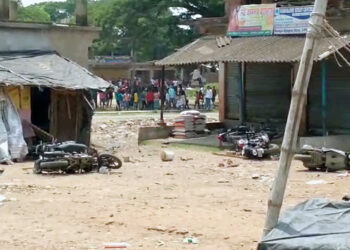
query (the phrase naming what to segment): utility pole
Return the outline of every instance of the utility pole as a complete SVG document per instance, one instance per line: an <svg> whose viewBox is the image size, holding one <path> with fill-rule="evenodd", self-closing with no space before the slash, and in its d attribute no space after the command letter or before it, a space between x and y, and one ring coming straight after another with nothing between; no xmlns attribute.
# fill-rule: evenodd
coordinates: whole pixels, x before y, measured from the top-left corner
<svg viewBox="0 0 350 250"><path fill-rule="evenodd" d="M306 39L295 84L292 93L292 99L282 145L278 172L273 187L271 196L268 202L268 208L264 231L264 236L275 227L278 222L281 208L283 201L291 164L293 158L298 136L300 123L304 105L314 61L315 51L319 37L319 35L316 29L322 25L324 20L327 7L328 0L315 0L314 9L312 14L310 27L306 36Z"/></svg>

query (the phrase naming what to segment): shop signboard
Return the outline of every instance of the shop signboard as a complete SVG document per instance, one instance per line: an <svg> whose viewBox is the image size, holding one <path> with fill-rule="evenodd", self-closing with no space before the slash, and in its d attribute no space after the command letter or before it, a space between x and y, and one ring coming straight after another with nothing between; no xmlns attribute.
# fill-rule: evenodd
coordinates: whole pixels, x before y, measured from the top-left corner
<svg viewBox="0 0 350 250"><path fill-rule="evenodd" d="M234 8L231 12L228 30L228 35L234 37L257 36L268 36L273 34L274 26L274 18L276 10L276 4L261 4L257 5L244 5Z"/></svg>
<svg viewBox="0 0 350 250"><path fill-rule="evenodd" d="M297 6L295 7L286 7L276 8L276 11L274 25L274 34L277 35L302 34L306 34L309 26L309 21L313 10L313 6Z"/></svg>

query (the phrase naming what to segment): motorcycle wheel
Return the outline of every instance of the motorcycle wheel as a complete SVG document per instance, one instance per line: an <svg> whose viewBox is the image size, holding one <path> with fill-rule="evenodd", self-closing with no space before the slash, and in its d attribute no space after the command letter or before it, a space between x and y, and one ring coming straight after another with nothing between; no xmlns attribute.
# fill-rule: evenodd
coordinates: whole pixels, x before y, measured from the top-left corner
<svg viewBox="0 0 350 250"><path fill-rule="evenodd" d="M106 167L110 169L120 169L122 166L122 161L117 157L112 155L106 154L101 154L98 158L98 164L99 168L104 167Z"/></svg>

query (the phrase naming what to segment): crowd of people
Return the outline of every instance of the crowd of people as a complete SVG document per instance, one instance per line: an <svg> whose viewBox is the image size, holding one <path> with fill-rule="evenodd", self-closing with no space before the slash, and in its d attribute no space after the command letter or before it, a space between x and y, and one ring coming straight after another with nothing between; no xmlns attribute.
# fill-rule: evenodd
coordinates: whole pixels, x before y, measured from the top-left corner
<svg viewBox="0 0 350 250"><path fill-rule="evenodd" d="M110 108L114 107L113 100L115 100L115 109L119 111L124 110L158 110L161 108L162 90L160 80L152 79L150 84L143 84L140 79L132 82L129 80L120 80L112 82L113 87L109 88L104 92L96 92L92 93L92 97L95 108ZM177 81L165 81L164 92L164 109L180 109L178 110L190 109L189 104L189 100L186 94L185 88ZM215 103L215 99L217 92L215 88L207 87L207 89L202 88L196 93L195 108L210 110Z"/></svg>

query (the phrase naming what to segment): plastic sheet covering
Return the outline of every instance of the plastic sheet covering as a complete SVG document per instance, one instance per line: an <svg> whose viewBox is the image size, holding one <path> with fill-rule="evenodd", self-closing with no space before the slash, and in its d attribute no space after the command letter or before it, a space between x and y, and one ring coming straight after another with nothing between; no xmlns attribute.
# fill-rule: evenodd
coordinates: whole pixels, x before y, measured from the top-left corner
<svg viewBox="0 0 350 250"><path fill-rule="evenodd" d="M0 162L5 162L10 159L14 159L21 160L27 155L28 149L23 137L23 131L20 117L18 113L16 108L9 97L5 92L3 88L0 88Z"/></svg>
<svg viewBox="0 0 350 250"><path fill-rule="evenodd" d="M276 227L268 234L258 246L258 250L343 250L350 249L350 202L334 202L324 199L313 199L301 204L286 212L280 220Z"/></svg>

